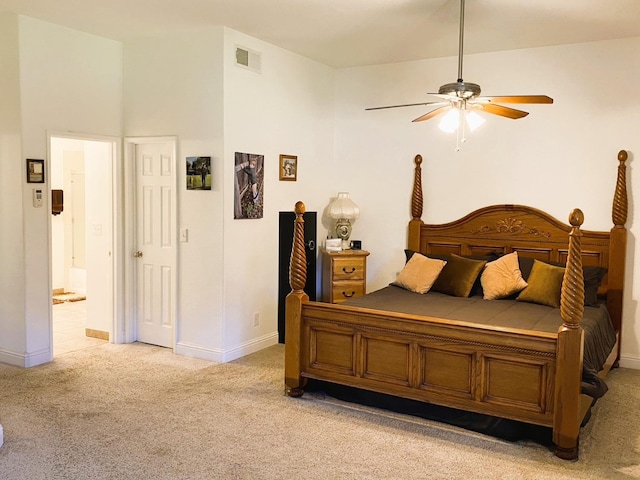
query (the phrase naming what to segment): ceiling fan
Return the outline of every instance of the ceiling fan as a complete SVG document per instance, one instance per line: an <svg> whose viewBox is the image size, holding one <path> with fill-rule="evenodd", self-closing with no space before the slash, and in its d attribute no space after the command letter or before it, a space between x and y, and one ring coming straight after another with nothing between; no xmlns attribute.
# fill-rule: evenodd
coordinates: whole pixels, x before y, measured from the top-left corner
<svg viewBox="0 0 640 480"><path fill-rule="evenodd" d="M459 140L464 141L464 130L468 127L471 131L485 121L475 111L480 111L512 119L518 119L527 116L528 112L497 104L500 103L529 104L553 104L553 99L545 95L490 96L480 96L481 89L478 84L463 81L462 76L464 25L465 0L460 0L460 19L458 69L458 78L456 82L442 85L437 93L427 93L433 96L440 97L442 101L416 103L367 108L364 110L378 110L411 106L430 105L438 107L413 120L413 122L421 122L446 113L439 127L448 132L459 131ZM463 128L458 129L459 123Z"/></svg>

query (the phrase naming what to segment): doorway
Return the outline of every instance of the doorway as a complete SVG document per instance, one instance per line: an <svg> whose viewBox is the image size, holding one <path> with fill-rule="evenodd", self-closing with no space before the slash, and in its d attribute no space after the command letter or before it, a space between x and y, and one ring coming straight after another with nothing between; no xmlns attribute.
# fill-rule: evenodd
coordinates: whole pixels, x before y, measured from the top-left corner
<svg viewBox="0 0 640 480"><path fill-rule="evenodd" d="M114 341L114 327L116 320L115 302L116 298L115 278L116 258L114 229L114 181L119 139L68 133L61 134L49 133L49 144L51 203L50 227L51 237L50 243L52 302L67 304L61 306L53 305L51 322L53 335L53 355L90 347L108 341Z"/></svg>

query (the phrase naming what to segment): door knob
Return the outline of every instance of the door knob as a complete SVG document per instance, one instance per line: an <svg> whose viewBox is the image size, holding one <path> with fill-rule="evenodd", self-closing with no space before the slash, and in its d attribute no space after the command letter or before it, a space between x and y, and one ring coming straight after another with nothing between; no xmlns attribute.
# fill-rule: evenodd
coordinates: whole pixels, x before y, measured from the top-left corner
<svg viewBox="0 0 640 480"><path fill-rule="evenodd" d="M140 251L136 251L133 255L134 257L139 258L143 256L143 253Z"/></svg>

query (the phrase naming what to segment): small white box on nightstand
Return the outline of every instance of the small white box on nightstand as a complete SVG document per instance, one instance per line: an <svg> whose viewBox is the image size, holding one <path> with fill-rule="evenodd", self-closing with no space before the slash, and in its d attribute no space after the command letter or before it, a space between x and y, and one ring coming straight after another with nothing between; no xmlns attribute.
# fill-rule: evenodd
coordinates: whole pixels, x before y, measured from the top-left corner
<svg viewBox="0 0 640 480"><path fill-rule="evenodd" d="M342 251L342 239L326 239L325 247L327 251L331 251L334 252L338 251Z"/></svg>

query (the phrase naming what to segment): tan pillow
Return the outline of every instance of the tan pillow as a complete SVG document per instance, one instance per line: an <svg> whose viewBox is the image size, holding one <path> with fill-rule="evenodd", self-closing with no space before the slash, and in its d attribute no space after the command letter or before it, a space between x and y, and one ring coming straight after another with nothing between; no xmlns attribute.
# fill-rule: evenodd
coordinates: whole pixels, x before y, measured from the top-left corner
<svg viewBox="0 0 640 480"><path fill-rule="evenodd" d="M487 263L481 276L481 283L483 290L483 298L487 300L492 300L506 297L515 293L527 287L527 283L522 277L518 261L517 252L513 252L501 257L497 260Z"/></svg>
<svg viewBox="0 0 640 480"><path fill-rule="evenodd" d="M562 284L565 268L548 264L537 260L534 260L531 272L528 278L528 286L518 295L517 300L551 306L559 309Z"/></svg>
<svg viewBox="0 0 640 480"><path fill-rule="evenodd" d="M444 267L446 261L429 258L416 252L407 263L399 274L396 280L393 284L414 292L422 294L428 292Z"/></svg>

